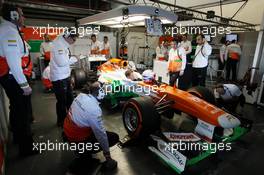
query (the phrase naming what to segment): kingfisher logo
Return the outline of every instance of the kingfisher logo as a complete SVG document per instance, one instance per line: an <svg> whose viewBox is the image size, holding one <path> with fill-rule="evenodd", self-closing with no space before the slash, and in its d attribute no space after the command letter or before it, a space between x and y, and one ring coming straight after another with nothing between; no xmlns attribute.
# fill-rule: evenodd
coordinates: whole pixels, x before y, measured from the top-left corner
<svg viewBox="0 0 264 175"><path fill-rule="evenodd" d="M181 133L167 132L162 133L171 141L189 141L194 142L202 140L199 137L192 133Z"/></svg>

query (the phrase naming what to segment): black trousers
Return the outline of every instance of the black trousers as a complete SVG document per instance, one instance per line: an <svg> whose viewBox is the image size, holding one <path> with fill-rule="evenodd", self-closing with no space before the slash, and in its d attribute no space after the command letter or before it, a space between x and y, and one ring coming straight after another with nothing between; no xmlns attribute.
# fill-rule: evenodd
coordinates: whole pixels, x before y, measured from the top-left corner
<svg viewBox="0 0 264 175"><path fill-rule="evenodd" d="M73 174L95 174L92 172L88 172L91 170L96 166L99 164L93 159L92 158L92 154L94 154L100 152L102 149L100 146L99 150L95 151L89 151L87 150L82 153L79 153L79 151L84 151L82 150L76 151L76 153L78 156L69 166L69 172L71 172ZM106 131L107 137L108 137L109 147L111 147L115 145L119 142L119 136L115 133ZM78 142L81 143L92 143L94 146L94 143L98 143L98 142L93 134L92 137L89 139L83 142Z"/></svg>
<svg viewBox="0 0 264 175"><path fill-rule="evenodd" d="M170 76L169 83L170 86L174 86L175 85L177 80L179 77L179 72L170 72L169 75Z"/></svg>
<svg viewBox="0 0 264 175"><path fill-rule="evenodd" d="M107 136L109 144L109 147L111 147L115 145L119 142L119 135L113 132L106 131ZM98 141L93 133L92 136L84 142L89 143L95 144L93 143L98 143ZM96 151L91 151L92 154L102 151L102 149L99 145L100 149Z"/></svg>
<svg viewBox="0 0 264 175"><path fill-rule="evenodd" d="M119 142L119 135L113 132L106 131L107 136L109 144L109 147L111 147L115 145ZM99 143L94 134L92 133L91 137L84 141L80 142L74 142L77 143L90 143L94 144L95 143ZM89 151L87 150L82 154L85 154L85 156L91 156L89 155L97 153L103 150L102 149L99 145L99 150L93 150ZM63 137L65 141L69 142L71 141L68 141L67 137L63 132Z"/></svg>
<svg viewBox="0 0 264 175"><path fill-rule="evenodd" d="M31 123L34 119L33 114L32 104L31 99L31 95L30 95L25 97L28 97L26 98L27 102L27 106L28 116L30 120ZM32 81L30 77L26 76L28 82L30 85Z"/></svg>
<svg viewBox="0 0 264 175"><path fill-rule="evenodd" d="M206 75L207 71L207 67L203 67L205 68L192 68L192 86L204 86L205 88Z"/></svg>
<svg viewBox="0 0 264 175"><path fill-rule="evenodd" d="M182 90L186 90L191 87L192 81L192 65L191 63L187 63L186 66L185 71L184 69L184 73L183 75L179 77L179 83L178 88Z"/></svg>
<svg viewBox="0 0 264 175"><path fill-rule="evenodd" d="M218 70L224 70L225 66L225 59L223 63L220 59L219 57L218 62ZM223 74L221 72L217 72L217 77L219 77Z"/></svg>
<svg viewBox="0 0 264 175"><path fill-rule="evenodd" d="M33 142L31 130L29 113L28 109L28 99L30 99L30 96L27 96L23 95L23 91L18 84L14 78L12 74L8 74L0 78L0 83L4 89L9 99L10 107L9 105L10 110L9 114L10 124L13 134L13 138L19 145L20 152L26 152L32 150L32 144Z"/></svg>
<svg viewBox="0 0 264 175"><path fill-rule="evenodd" d="M50 60L45 60L44 58L44 63L45 69L49 64Z"/></svg>
<svg viewBox="0 0 264 175"><path fill-rule="evenodd" d="M245 97L242 93L237 99L230 101L224 101L224 100L220 98L221 99L217 99L217 106L219 107L223 107L227 110L233 113L236 113L236 109L239 103L241 107L244 107L245 101Z"/></svg>
<svg viewBox="0 0 264 175"><path fill-rule="evenodd" d="M72 88L70 84L70 78L67 78L65 79L52 82L53 85L53 89L57 100L56 106L57 120L57 124L59 125L63 124L65 118L67 114L67 112L71 105L73 100L73 95Z"/></svg>
<svg viewBox="0 0 264 175"><path fill-rule="evenodd" d="M227 59L226 68L227 72L226 76L226 80L229 80L230 78L230 74L232 70L232 81L236 81L237 79L237 66L238 60L234 60L234 59L229 58Z"/></svg>

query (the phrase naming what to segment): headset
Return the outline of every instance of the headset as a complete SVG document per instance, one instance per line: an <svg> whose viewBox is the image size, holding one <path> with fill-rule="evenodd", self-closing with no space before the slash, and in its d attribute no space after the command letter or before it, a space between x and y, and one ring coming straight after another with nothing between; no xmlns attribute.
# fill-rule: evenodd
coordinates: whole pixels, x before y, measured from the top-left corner
<svg viewBox="0 0 264 175"><path fill-rule="evenodd" d="M65 29L63 36L66 38L73 37L78 37L78 35L77 31L75 31L72 27L68 29L68 27L66 31Z"/></svg>
<svg viewBox="0 0 264 175"><path fill-rule="evenodd" d="M101 100L106 96L104 95L106 95L104 90L101 84L98 91L98 94L96 98L100 101Z"/></svg>
<svg viewBox="0 0 264 175"><path fill-rule="evenodd" d="M16 21L20 20L19 19L19 13L16 11L10 11L10 19Z"/></svg>
<svg viewBox="0 0 264 175"><path fill-rule="evenodd" d="M71 32L70 34L69 30L65 30L64 35L65 39L66 38L70 37Z"/></svg>
<svg viewBox="0 0 264 175"><path fill-rule="evenodd" d="M2 16L5 20L10 21L18 21L20 17L19 13L18 12L18 8L20 8L16 6L11 4L4 3L2 6L1 13L2 11Z"/></svg>

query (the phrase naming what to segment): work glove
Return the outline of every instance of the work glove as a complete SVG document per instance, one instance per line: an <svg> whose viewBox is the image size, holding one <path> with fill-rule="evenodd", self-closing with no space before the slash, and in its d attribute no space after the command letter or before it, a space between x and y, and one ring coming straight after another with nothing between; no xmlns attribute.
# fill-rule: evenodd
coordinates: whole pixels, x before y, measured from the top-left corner
<svg viewBox="0 0 264 175"><path fill-rule="evenodd" d="M107 170L113 170L117 168L117 163L118 165L117 161L113 160L115 159L110 158L108 159L104 162L103 163L103 167Z"/></svg>
<svg viewBox="0 0 264 175"><path fill-rule="evenodd" d="M22 87L23 93L23 95L27 96L31 94L32 92L32 90L30 86L27 87L23 88Z"/></svg>
<svg viewBox="0 0 264 175"><path fill-rule="evenodd" d="M184 73L183 69L182 72L181 70L179 74L181 77Z"/></svg>

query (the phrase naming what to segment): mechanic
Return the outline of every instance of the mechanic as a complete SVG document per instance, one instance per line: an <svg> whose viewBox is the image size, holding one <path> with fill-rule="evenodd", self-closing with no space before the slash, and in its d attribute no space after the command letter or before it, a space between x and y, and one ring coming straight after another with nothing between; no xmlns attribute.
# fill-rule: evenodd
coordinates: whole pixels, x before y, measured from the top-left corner
<svg viewBox="0 0 264 175"><path fill-rule="evenodd" d="M179 77L183 75L186 65L186 56L185 51L182 47L178 47L178 42L176 41L172 41L171 43L171 47L172 47L169 52L168 67L168 73L170 77L169 84L171 86L175 86L176 82Z"/></svg>
<svg viewBox="0 0 264 175"><path fill-rule="evenodd" d="M227 61L226 64L226 68L227 72L226 77L227 82L230 78L230 74L232 70L232 81L236 81L237 79L237 64L240 58L242 52L241 49L240 45L238 45L236 40L233 40L230 45L229 44L226 48L226 51L225 56Z"/></svg>
<svg viewBox="0 0 264 175"><path fill-rule="evenodd" d="M22 57L22 64L23 72L25 75L29 83L31 80L32 72L33 68L33 64L31 59L30 56L30 52L31 48L29 44L25 41L24 37L24 33L20 32L22 37L25 44L26 49L26 53L24 57Z"/></svg>
<svg viewBox="0 0 264 175"><path fill-rule="evenodd" d="M223 107L229 111L235 113L237 107L239 103L242 108L243 108L245 103L245 97L237 85L233 84L218 84L214 89L214 93L218 107Z"/></svg>
<svg viewBox="0 0 264 175"><path fill-rule="evenodd" d="M51 55L50 57L51 46L52 48L52 42L49 35L47 33L45 34L44 35L44 41L41 43L40 48L40 52L41 54L44 58L44 64L46 68L49 64Z"/></svg>
<svg viewBox="0 0 264 175"><path fill-rule="evenodd" d="M192 86L205 86L206 74L207 74L208 58L212 51L212 47L210 46L206 40L204 35L202 34L198 34L196 37L197 46L195 52L194 60L192 66Z"/></svg>
<svg viewBox="0 0 264 175"><path fill-rule="evenodd" d="M162 40L158 46L157 45L156 52L156 59L159 60L164 61L168 59L168 49L165 45L165 42L163 41Z"/></svg>
<svg viewBox="0 0 264 175"><path fill-rule="evenodd" d="M44 70L42 76L42 83L45 89L45 90L43 91L47 93L52 92L52 86L53 88L52 83L50 80L50 66L47 66Z"/></svg>
<svg viewBox="0 0 264 175"><path fill-rule="evenodd" d="M140 73L137 72L130 69L128 69L125 73L126 78L133 81L138 81L142 80L142 75L141 77Z"/></svg>
<svg viewBox="0 0 264 175"><path fill-rule="evenodd" d="M108 40L108 37L106 36L104 36L103 43L102 42L102 47L101 54L106 56L107 59L111 58L111 51L110 44Z"/></svg>
<svg viewBox="0 0 264 175"><path fill-rule="evenodd" d="M71 74L70 64L74 61L69 49L69 46L75 42L78 36L79 35L73 31L75 30L68 30L62 35L57 37L53 42L53 46L51 50L50 73L50 78L52 82L53 88L57 101L56 105L57 119L57 126L62 126L65 116L66 118L67 111L69 108L73 100L73 94L71 85L70 80L70 72Z"/></svg>
<svg viewBox="0 0 264 175"><path fill-rule="evenodd" d="M219 53L218 66L218 70L223 71L225 67L226 57L225 58L226 48L226 38L224 37L222 37L220 41L221 45L222 44L220 48L219 49ZM217 76L218 78L221 77L222 73L223 72L217 72Z"/></svg>
<svg viewBox="0 0 264 175"><path fill-rule="evenodd" d="M103 150L103 154L106 160L104 164L106 168L113 169L117 167L117 163L111 156L109 148L113 146L119 142L119 136L115 133L106 131L103 124L102 115L102 111L99 105L99 101L103 99L105 95L105 92L101 86L99 82L96 82L91 85L85 85L81 92L74 100L71 106L67 116L64 122L64 134L69 142L80 143L90 143L94 144L99 142L100 146L100 150L87 151L88 155L86 155L92 159L92 154Z"/></svg>
<svg viewBox="0 0 264 175"><path fill-rule="evenodd" d="M89 46L90 50L89 54L91 55L92 54L100 54L101 52L100 53L101 48L101 44L99 41L98 42L95 34L92 34L91 37L91 42Z"/></svg>
<svg viewBox="0 0 264 175"><path fill-rule="evenodd" d="M184 72L184 73L179 79L179 88L183 90L186 90L191 87L192 75L192 58L191 60L192 45L190 41L188 39L188 34L186 33L182 35L182 40L180 44L180 47L184 48L186 56L186 66Z"/></svg>
<svg viewBox="0 0 264 175"><path fill-rule="evenodd" d="M2 13L3 21L0 25L0 83L5 91L9 99L10 107L9 118L12 123L10 123L12 128L13 134L13 140L18 143L19 147L19 154L22 156L26 156L38 153L38 152L32 150L33 146L33 141L30 124L30 120L28 115L27 100L28 96L32 93L32 90L28 83L27 79L23 73L22 64L21 58L26 55L26 47L24 42L18 29L23 26L25 19L21 8L16 6L4 3L2 7Z"/></svg>

